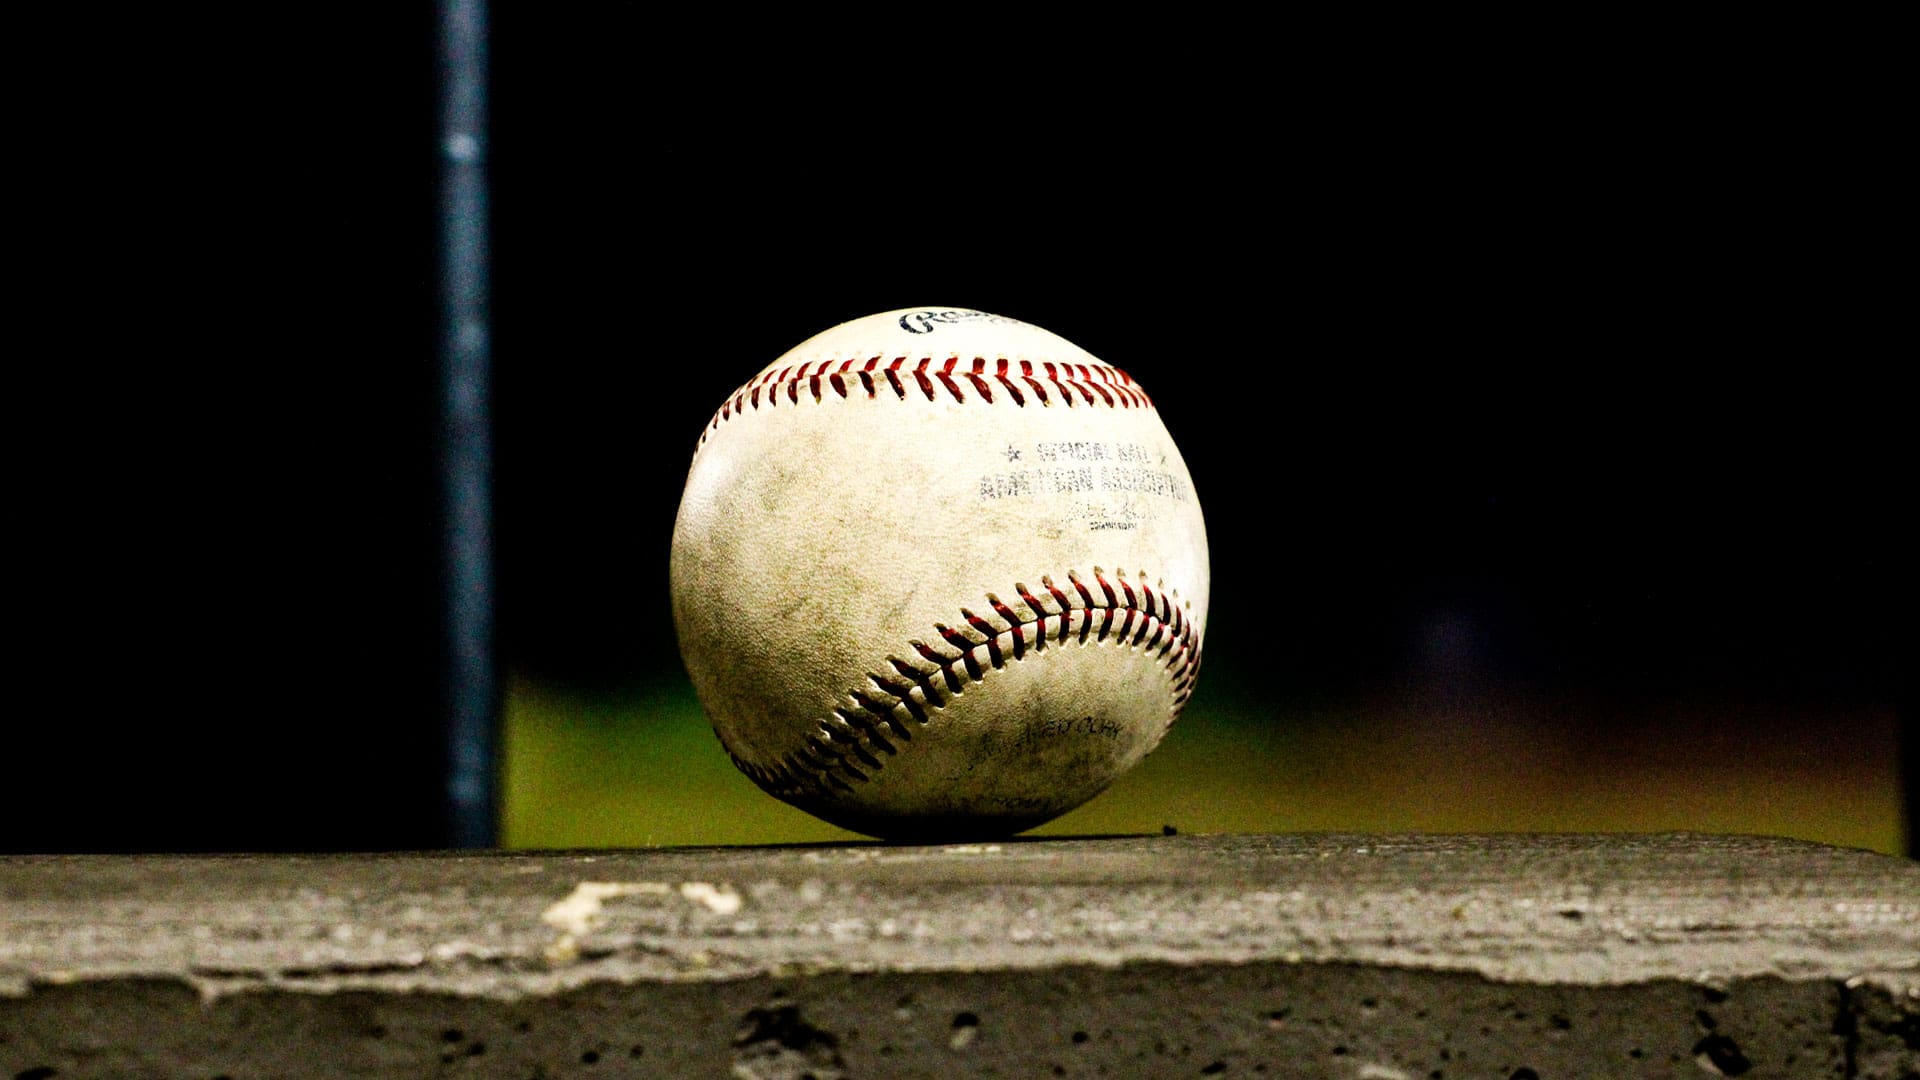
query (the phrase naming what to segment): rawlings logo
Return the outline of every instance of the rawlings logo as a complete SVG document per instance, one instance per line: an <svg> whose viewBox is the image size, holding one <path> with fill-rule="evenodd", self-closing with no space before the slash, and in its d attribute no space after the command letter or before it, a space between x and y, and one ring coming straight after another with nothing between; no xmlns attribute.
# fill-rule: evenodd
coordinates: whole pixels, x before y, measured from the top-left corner
<svg viewBox="0 0 1920 1080"><path fill-rule="evenodd" d="M937 325L974 321L981 321L999 324L1017 324L1018 320L983 312L961 309L952 309L943 311L916 311L903 314L899 320L899 325L910 334L927 334L933 332Z"/></svg>

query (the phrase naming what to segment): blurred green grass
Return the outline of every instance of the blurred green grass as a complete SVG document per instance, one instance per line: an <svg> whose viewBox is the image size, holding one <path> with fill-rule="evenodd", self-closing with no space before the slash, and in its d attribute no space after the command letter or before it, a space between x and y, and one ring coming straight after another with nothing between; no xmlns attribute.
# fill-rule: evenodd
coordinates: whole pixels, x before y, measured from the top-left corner
<svg viewBox="0 0 1920 1080"><path fill-rule="evenodd" d="M1032 836L1155 833L1170 825L1184 832L1379 831L1693 831L1773 834L1893 853L1903 848L1892 710L1791 714L1777 707L1686 706L1629 717L1568 718L1521 699L1446 706L1420 701L1385 699L1280 713L1228 691L1208 697L1204 690L1156 752L1095 800L1032 832ZM506 697L504 843L513 848L581 848L813 842L859 838L766 796L732 766L684 682L623 694L592 694L516 678Z"/></svg>

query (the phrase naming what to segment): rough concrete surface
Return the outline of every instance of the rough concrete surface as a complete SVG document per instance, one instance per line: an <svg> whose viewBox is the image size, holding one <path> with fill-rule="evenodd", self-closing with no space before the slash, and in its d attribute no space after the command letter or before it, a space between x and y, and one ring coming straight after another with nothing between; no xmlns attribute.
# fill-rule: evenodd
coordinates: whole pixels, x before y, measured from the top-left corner
<svg viewBox="0 0 1920 1080"><path fill-rule="evenodd" d="M332 856L37 856L0 858L0 1077L559 1077L1278 1076L1367 1078L1751 1076L1920 1077L1920 863L1780 839L1696 836L1366 836L1105 837L922 847L862 845L565 853Z"/></svg>

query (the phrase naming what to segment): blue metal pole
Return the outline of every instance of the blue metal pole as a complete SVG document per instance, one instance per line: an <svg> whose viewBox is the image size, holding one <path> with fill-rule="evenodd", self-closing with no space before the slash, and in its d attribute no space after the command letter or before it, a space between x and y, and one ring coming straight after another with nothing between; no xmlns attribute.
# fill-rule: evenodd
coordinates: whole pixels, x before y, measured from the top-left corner
<svg viewBox="0 0 1920 1080"><path fill-rule="evenodd" d="M440 462L443 523L446 742L446 788L450 843L462 849L497 844L497 719L499 692L495 667L491 497L489 258L487 165L487 12L484 0L442 0L439 5L440 115Z"/></svg>

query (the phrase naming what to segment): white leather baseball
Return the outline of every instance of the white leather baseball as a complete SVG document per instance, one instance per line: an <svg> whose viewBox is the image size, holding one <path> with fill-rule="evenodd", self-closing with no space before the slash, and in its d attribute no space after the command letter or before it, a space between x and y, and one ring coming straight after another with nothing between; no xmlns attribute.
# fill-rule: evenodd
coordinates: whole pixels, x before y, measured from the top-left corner
<svg viewBox="0 0 1920 1080"><path fill-rule="evenodd" d="M1193 691L1206 619L1210 570L1203 520L1188 471L1148 397L1127 375L1046 330L1008 318L962 309L904 309L861 318L816 335L773 362L723 404L699 440L675 526L671 559L672 604L685 664L714 728L739 768L774 796L851 830L902 841L1010 834L1044 822L1090 799L1156 747Z"/></svg>

